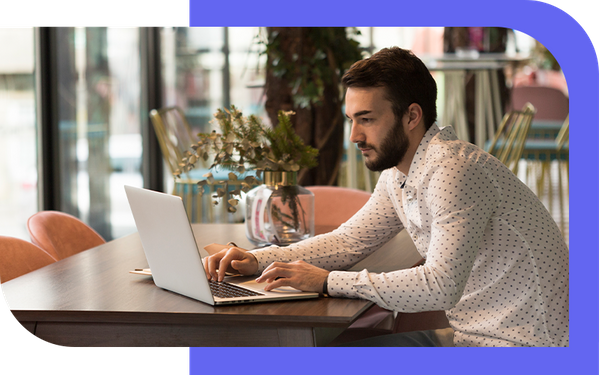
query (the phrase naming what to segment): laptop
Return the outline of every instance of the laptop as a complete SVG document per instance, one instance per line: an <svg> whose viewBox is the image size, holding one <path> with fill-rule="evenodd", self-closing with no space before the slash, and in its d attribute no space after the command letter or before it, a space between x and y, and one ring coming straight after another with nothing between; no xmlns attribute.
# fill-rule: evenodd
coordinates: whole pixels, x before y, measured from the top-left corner
<svg viewBox="0 0 600 375"><path fill-rule="evenodd" d="M205 249L199 249L181 197L135 187L125 186L126 193L154 282L159 287L200 301L212 305L219 305L312 298L318 297L318 293L300 291L290 287L284 287L271 291L264 291L265 283L257 284L254 277L227 277L225 282L208 281L201 258L209 256Z"/></svg>

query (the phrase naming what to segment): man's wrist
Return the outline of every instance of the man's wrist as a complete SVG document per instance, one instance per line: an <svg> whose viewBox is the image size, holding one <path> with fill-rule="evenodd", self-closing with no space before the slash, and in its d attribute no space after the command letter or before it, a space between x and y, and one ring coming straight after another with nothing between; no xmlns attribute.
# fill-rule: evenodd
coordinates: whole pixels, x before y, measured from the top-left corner
<svg viewBox="0 0 600 375"><path fill-rule="evenodd" d="M323 295L326 296L328 295L328 274L323 283L322 292Z"/></svg>
<svg viewBox="0 0 600 375"><path fill-rule="evenodd" d="M251 260L250 262L254 264L256 267L255 273L253 274L258 274L260 271L260 262L258 258L255 254L255 251L257 250L250 250L246 252L250 255L251 255Z"/></svg>

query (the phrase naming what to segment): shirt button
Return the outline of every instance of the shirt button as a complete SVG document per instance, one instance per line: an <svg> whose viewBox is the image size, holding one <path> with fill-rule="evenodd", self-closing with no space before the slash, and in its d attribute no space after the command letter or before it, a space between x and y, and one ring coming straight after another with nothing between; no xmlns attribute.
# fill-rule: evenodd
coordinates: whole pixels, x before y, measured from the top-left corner
<svg viewBox="0 0 600 375"><path fill-rule="evenodd" d="M413 240L417 240L418 238L418 237L415 233L412 237Z"/></svg>

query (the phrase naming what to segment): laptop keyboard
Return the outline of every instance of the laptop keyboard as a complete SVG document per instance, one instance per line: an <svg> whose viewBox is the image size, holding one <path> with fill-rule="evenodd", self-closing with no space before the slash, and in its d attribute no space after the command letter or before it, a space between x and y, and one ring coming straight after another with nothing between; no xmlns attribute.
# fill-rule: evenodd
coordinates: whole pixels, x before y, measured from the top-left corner
<svg viewBox="0 0 600 375"><path fill-rule="evenodd" d="M224 298L242 297L249 296L258 296L263 294L244 288L237 286L237 285L225 282L218 282L210 279L209 283L213 296Z"/></svg>

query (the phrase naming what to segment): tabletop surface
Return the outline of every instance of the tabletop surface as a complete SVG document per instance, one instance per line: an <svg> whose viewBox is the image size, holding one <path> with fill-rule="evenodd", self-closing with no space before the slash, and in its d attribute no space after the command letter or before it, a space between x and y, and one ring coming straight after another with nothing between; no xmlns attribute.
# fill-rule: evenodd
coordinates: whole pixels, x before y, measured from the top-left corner
<svg viewBox="0 0 600 375"><path fill-rule="evenodd" d="M146 268L147 264L138 234L135 233L80 253L2 284L2 290L13 314L21 321L48 321L166 323L192 324L196 322L240 322L251 321L257 324L275 325L280 324L323 326L331 327L346 326L372 305L369 301L355 299L325 298L298 301L268 302L215 307L156 287L150 276L135 275L128 272L136 268ZM212 243L226 243L232 240L242 247L251 248L241 224L193 224L192 228L200 246Z"/></svg>
<svg viewBox="0 0 600 375"><path fill-rule="evenodd" d="M500 53L480 53L475 57L464 56L454 53L446 53L439 55L429 55L423 56L423 60L427 67L432 71L459 70L488 70L499 69L511 63L515 63L527 60L529 56L519 54L515 55Z"/></svg>

